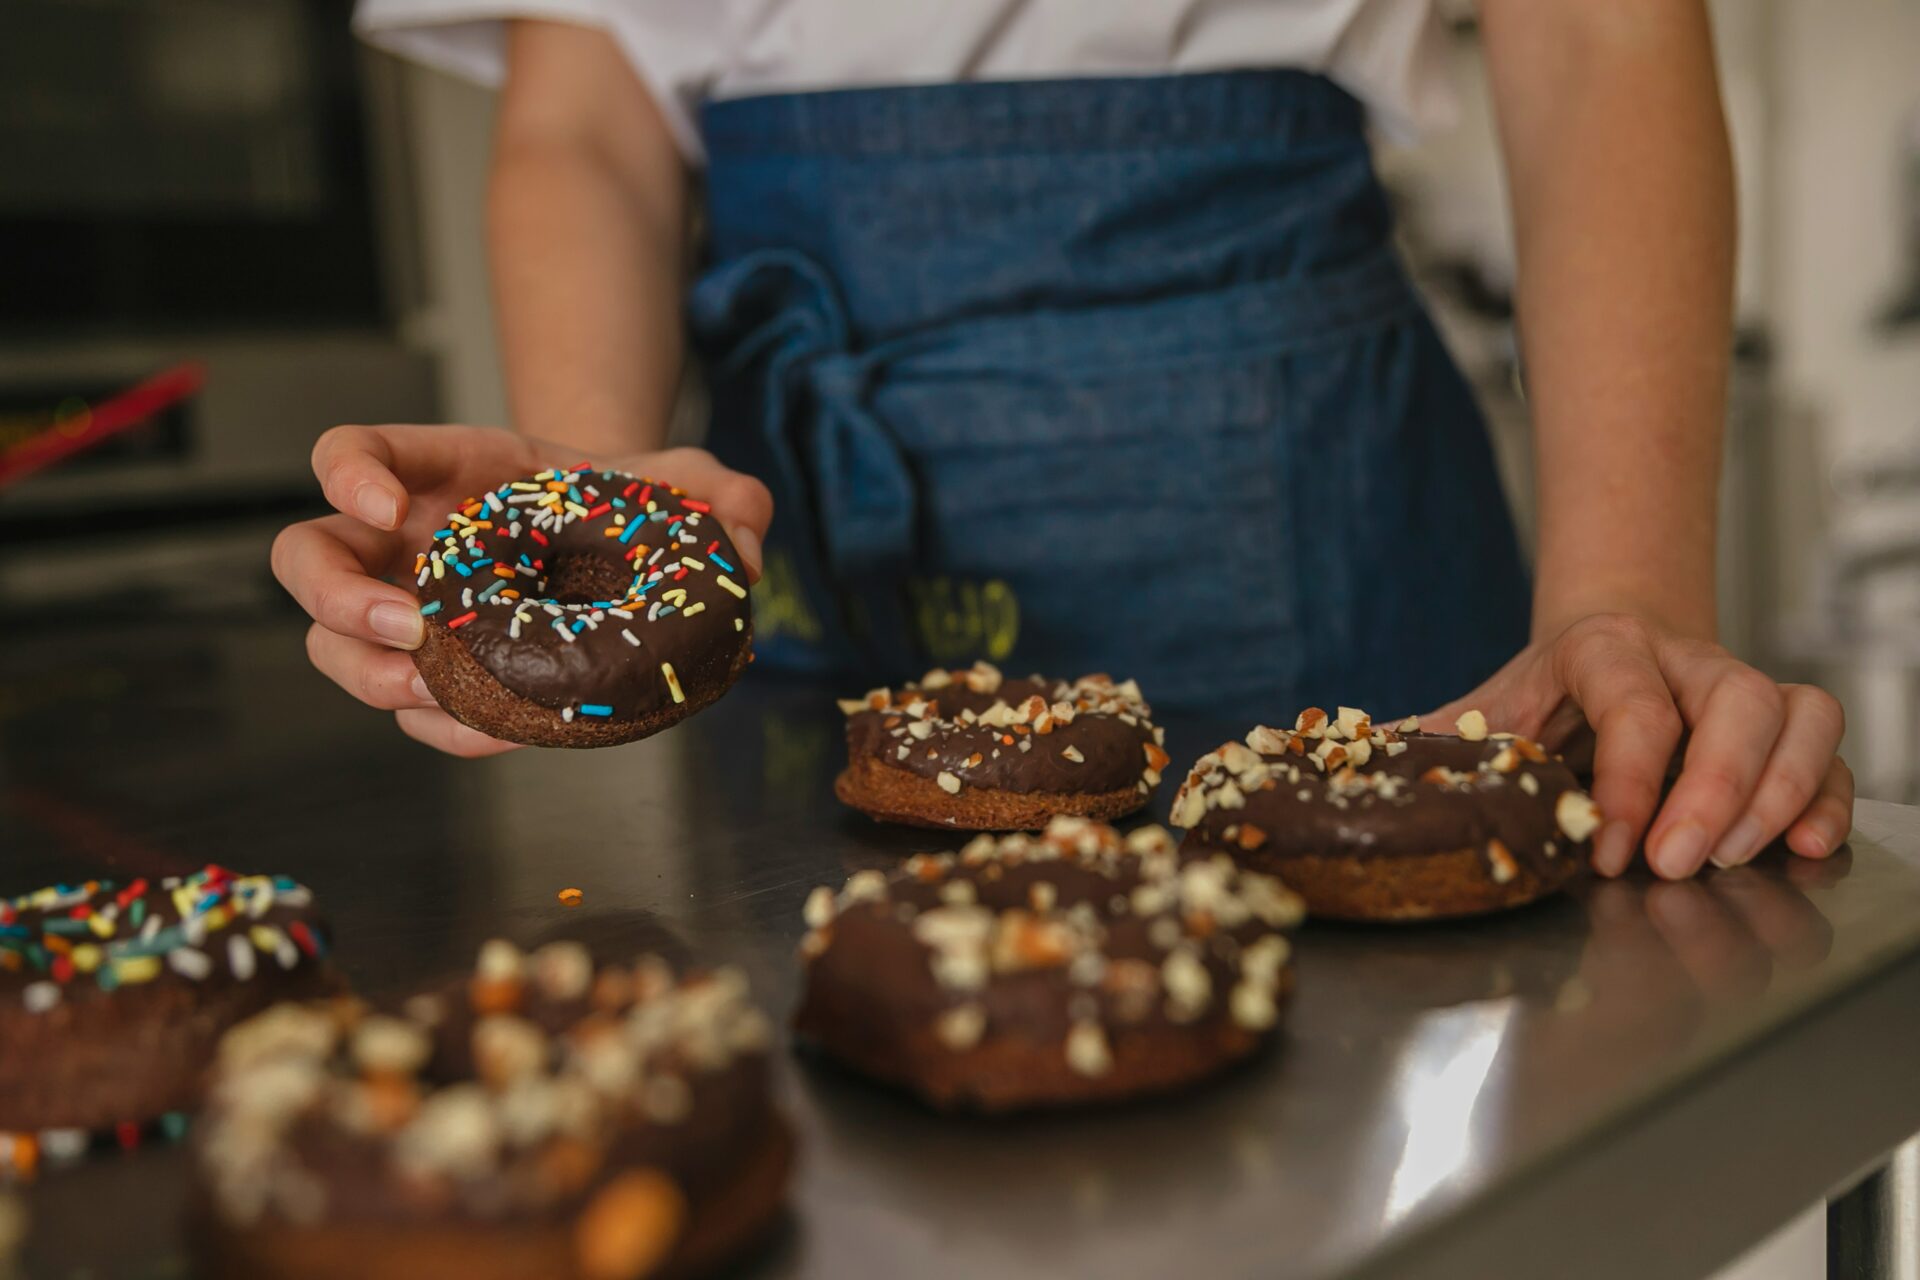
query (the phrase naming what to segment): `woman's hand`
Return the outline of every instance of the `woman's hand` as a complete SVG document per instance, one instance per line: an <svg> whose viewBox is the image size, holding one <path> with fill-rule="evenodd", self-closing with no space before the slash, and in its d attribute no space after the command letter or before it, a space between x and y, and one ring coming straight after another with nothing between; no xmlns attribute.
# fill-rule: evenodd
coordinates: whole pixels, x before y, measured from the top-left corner
<svg viewBox="0 0 1920 1280"><path fill-rule="evenodd" d="M1531 644L1478 689L1430 714L1431 726L1444 730L1466 709L1479 708L1493 727L1527 735L1561 750L1587 725L1593 730L1594 797L1606 819L1593 844L1592 865L1605 876L1624 872L1643 833L1649 866L1669 880L1690 877L1709 860L1722 868L1742 864L1783 833L1795 854L1823 859L1841 845L1851 829L1854 778L1836 753L1844 728L1844 713L1834 697L1810 685L1781 685L1717 646L1623 614L1597 614L1578 620L1552 639ZM1664 804L1660 796L1668 765L1685 737L1684 765Z"/></svg>
<svg viewBox="0 0 1920 1280"><path fill-rule="evenodd" d="M577 451L492 427L387 425L337 427L322 435L313 452L312 466L336 514L291 525L277 537L272 549L273 573L314 620L306 644L315 667L363 702L394 713L402 731L455 756L485 756L513 747L460 724L436 706L407 653L422 644L425 626L411 588L382 580L407 571L447 513L486 488L577 459ZM596 462L674 484L709 501L741 554L750 582L760 575L762 537L773 513L771 495L757 479L726 469L704 450L681 448Z"/></svg>

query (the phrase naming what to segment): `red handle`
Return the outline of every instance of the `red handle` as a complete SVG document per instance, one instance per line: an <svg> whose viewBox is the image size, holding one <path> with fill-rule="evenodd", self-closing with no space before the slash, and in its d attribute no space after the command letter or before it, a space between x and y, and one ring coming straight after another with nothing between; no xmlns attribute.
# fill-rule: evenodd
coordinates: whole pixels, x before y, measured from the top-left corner
<svg viewBox="0 0 1920 1280"><path fill-rule="evenodd" d="M114 435L150 420L155 414L196 394L205 383L205 367L197 362L188 362L168 369L83 412L77 420L72 418L0 452L0 487L4 487L32 473L96 445Z"/></svg>

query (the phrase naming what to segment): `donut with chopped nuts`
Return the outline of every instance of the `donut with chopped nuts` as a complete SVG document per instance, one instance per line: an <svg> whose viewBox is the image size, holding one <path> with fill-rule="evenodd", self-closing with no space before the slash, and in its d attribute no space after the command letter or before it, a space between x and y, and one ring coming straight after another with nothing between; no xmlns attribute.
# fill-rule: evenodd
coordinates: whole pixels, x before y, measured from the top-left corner
<svg viewBox="0 0 1920 1280"><path fill-rule="evenodd" d="M805 904L804 992L794 1025L801 1040L857 1072L913 1092L938 1108L995 1112L1109 1102L1188 1086L1250 1056L1275 1028L1292 984L1287 930L1302 918L1301 901L1274 878L1242 870L1225 857L1179 862L1171 837L1157 826L1122 835L1104 824L1061 816L1040 835L978 836L957 854L916 854L892 874L862 870L837 891L816 888Z"/></svg>
<svg viewBox="0 0 1920 1280"><path fill-rule="evenodd" d="M189 876L123 883L95 879L0 900L0 1135L8 1135L16 1165L29 1150L84 1150L87 1134L141 1125L198 1106L203 1075L223 1031L280 1000L320 995L333 989L326 925L314 913L310 891L285 877L243 876L213 865Z"/></svg>
<svg viewBox="0 0 1920 1280"><path fill-rule="evenodd" d="M1225 852L1247 867L1278 876L1303 896L1312 916L1351 920L1412 920L1469 916L1516 907L1560 890L1582 869L1600 814L1566 765L1530 740L1508 733L1492 733L1478 710L1461 715L1454 735L1422 732L1415 717L1390 728L1375 727L1364 712L1343 707L1331 720L1319 707L1302 712L1291 730L1262 727L1201 757L1175 796L1172 824L1186 829L1182 854L1203 857Z"/></svg>
<svg viewBox="0 0 1920 1280"><path fill-rule="evenodd" d="M659 481L584 466L506 482L462 505L415 560L415 583L426 627L414 663L438 704L462 723L503 741L554 747L600 747L632 741L668 727L721 697L751 661L751 614L741 558L707 504Z"/></svg>
<svg viewBox="0 0 1920 1280"><path fill-rule="evenodd" d="M471 977L380 1010L349 1000L279 1006L236 1028L222 1042L204 1118L195 1131L197 1240L211 1276L277 1280L329 1277L598 1280L704 1273L760 1240L781 1212L792 1141L769 1096L770 1023L751 1002L738 970L678 974L656 955L628 964L600 962L576 940L553 941L528 953L497 939L484 945Z"/></svg>
<svg viewBox="0 0 1920 1280"><path fill-rule="evenodd" d="M1112 820L1145 806L1169 759L1162 748L1164 737L1135 683L1092 674L1071 682L1043 678L1009 679L983 661L961 672L936 669L897 690L881 688L839 703L847 718L848 768L836 780L836 795L846 804L882 822L968 830L1040 830L1057 814Z"/></svg>

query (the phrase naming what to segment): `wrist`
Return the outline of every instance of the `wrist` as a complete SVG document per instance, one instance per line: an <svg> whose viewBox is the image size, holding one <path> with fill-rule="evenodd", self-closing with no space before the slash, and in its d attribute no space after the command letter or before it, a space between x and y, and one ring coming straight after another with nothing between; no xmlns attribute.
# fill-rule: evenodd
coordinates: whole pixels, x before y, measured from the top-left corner
<svg viewBox="0 0 1920 1280"><path fill-rule="evenodd" d="M1531 640L1536 643L1552 640L1581 619L1606 613L1631 616L1680 635L1711 641L1717 638L1717 615L1715 595L1711 582L1688 590L1675 590L1665 584L1630 581L1608 583L1588 581L1576 586L1556 588L1543 579L1536 589L1532 613Z"/></svg>

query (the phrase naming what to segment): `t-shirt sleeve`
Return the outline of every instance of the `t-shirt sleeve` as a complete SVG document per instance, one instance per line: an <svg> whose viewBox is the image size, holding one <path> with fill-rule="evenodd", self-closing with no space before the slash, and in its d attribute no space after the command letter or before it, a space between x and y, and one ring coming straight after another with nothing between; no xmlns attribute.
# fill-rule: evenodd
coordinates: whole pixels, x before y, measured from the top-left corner
<svg viewBox="0 0 1920 1280"><path fill-rule="evenodd" d="M357 34L379 49L489 87L498 87L505 77L505 21L516 18L546 19L602 28L608 26L603 0L357 0L352 23Z"/></svg>

